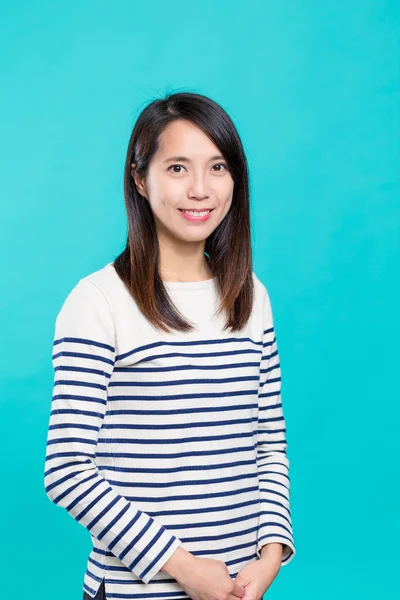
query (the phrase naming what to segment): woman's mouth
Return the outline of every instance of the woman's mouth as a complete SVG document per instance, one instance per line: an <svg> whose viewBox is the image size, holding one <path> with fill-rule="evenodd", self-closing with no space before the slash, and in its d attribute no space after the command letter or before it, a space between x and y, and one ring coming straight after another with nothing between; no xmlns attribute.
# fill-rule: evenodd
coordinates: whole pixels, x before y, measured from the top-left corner
<svg viewBox="0 0 400 600"><path fill-rule="evenodd" d="M178 209L181 213L187 220L204 222L205 221L209 218L211 213L214 209L194 210Z"/></svg>

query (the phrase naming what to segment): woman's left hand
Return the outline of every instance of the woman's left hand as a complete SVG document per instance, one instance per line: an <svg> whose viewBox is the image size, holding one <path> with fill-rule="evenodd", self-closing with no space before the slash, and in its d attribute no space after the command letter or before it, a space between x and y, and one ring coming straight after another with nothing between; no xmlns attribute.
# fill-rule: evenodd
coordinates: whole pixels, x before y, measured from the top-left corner
<svg viewBox="0 0 400 600"><path fill-rule="evenodd" d="M274 580L280 570L281 562L281 558L279 554L270 554L266 553L259 559L246 564L238 573L235 580L238 584L245 587L245 593L241 600L262 600L263 596Z"/></svg>

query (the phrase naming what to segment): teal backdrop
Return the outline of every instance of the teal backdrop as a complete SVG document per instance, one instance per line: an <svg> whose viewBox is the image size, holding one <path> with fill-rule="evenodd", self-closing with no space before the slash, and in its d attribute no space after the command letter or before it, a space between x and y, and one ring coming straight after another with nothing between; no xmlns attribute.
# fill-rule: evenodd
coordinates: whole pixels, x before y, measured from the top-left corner
<svg viewBox="0 0 400 600"><path fill-rule="evenodd" d="M250 166L254 269L270 292L281 356L283 401L286 418L291 477L292 520L297 553L290 565L283 567L265 596L274 600L347 600L392 598L398 590L399 492L400 178L400 3L395 0L313 0L165 2L46 1L22 0L1 4L0 35L2 92L0 96L1 124L1 398L1 597L5 600L80 600L90 540L88 531L46 497L43 480L45 449L53 380L51 359L55 317L66 296L80 278L112 261L125 245L126 223L122 186L124 160L131 128L145 103L168 92L192 91L208 95L228 110L241 135Z"/></svg>

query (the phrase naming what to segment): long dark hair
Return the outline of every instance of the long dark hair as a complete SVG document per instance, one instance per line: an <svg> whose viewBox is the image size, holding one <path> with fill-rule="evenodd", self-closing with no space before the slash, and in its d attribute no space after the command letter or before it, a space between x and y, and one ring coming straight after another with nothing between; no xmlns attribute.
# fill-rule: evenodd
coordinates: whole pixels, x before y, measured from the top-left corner
<svg viewBox="0 0 400 600"><path fill-rule="evenodd" d="M146 175L150 161L158 148L158 138L168 124L177 119L185 119L197 125L216 145L226 161L234 183L232 202L229 210L222 221L205 241L205 255L220 292L220 304L218 312L226 311L227 317L224 329L240 330L249 319L253 304L254 290L250 225L249 190L247 161L239 135L229 115L218 103L203 95L186 92L167 94L163 99L156 99L148 104L137 119L129 140L124 173L124 194L128 223L128 237L125 249L114 261L115 270L125 284L144 315L156 328L169 332L170 328L180 331L190 331L194 326L182 316L173 303L162 281L159 270L159 246L154 218L149 203L138 191L132 175L132 163L136 163L136 171L139 176Z"/></svg>

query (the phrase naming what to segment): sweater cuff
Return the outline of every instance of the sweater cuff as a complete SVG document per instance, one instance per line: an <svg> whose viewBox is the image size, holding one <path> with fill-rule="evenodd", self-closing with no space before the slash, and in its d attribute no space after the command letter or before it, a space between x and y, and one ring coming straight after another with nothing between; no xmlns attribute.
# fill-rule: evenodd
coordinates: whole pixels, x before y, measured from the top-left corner
<svg viewBox="0 0 400 600"><path fill-rule="evenodd" d="M296 553L296 550L293 541L285 536L285 537L278 535L269 535L263 538L259 539L257 545L257 551L256 551L258 558L261 558L261 548L265 545L269 543L278 542L283 544L282 557L281 562L281 566L287 565L294 557Z"/></svg>
<svg viewBox="0 0 400 600"><path fill-rule="evenodd" d="M160 552L140 575L140 579L146 584L150 582L156 574L160 571L162 567L174 553L178 547L182 544L181 540L175 537L167 546L167 548Z"/></svg>

